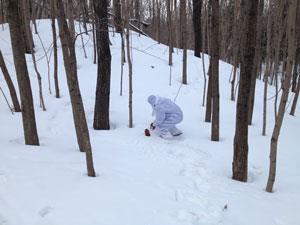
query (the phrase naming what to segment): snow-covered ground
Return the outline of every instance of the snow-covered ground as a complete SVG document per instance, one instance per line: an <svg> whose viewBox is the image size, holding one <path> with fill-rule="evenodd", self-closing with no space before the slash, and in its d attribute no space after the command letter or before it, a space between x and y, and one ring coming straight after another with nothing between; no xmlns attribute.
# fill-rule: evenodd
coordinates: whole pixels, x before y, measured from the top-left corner
<svg viewBox="0 0 300 225"><path fill-rule="evenodd" d="M210 142L210 124L204 122L205 109L202 105L203 77L201 60L194 57L192 52L188 51L188 85L180 86L182 59L180 51L175 50L172 72L172 85L169 86L168 48L152 40L133 33L132 37L133 49L133 94L134 128L128 128L128 82L127 63L124 67L123 96L119 96L120 80L120 35L111 36L112 68L111 93L111 131L96 131L92 128L97 66L93 64L92 38L85 35L84 40L86 44L88 58L84 58L80 37L77 42L78 73L93 147L94 161L97 177L93 178L86 176L85 155L79 152L76 140L71 108L61 54L59 48L59 76L62 98L55 99L51 65L51 77L52 95L48 91L46 58L38 36L34 35L38 60L38 67L43 77L44 94L47 111L43 112L39 106L37 83L31 57L27 57L33 91L37 124L41 147L24 146L21 114L11 114L1 95L0 103L0 225L7 225L216 225L300 225L300 175L299 171L300 153L298 143L300 122L298 109L296 117L286 116L280 138L278 152L278 169L274 193L270 194L264 191L268 175L270 137L274 122L273 99L268 101L268 125L266 137L261 136L263 88L262 82L258 80L254 117L254 125L249 128L249 180L246 184L231 180L231 169L235 120L235 103L230 100L230 87L229 78L232 66L220 61L220 91L221 95L220 142ZM178 127L184 131L183 136L174 140L164 140L154 136L146 137L142 134L151 121L151 108L146 100L148 95L157 94L174 99L179 91L176 101L184 110L184 120ZM8 27L4 25L4 30L0 32L0 46L16 87L17 85L13 64ZM38 30L47 51L51 45L51 27L49 21L38 21ZM0 84L8 96L4 78L0 74ZM273 96L274 90L270 88L269 97ZM208 68L208 57L205 62Z"/></svg>

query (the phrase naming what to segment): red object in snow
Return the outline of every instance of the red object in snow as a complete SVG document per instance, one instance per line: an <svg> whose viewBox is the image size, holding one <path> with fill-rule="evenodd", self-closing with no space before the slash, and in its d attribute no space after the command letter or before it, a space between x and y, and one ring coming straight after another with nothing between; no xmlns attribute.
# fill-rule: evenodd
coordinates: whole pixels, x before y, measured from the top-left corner
<svg viewBox="0 0 300 225"><path fill-rule="evenodd" d="M150 131L147 129L145 129L144 134L145 132L145 136L151 136Z"/></svg>

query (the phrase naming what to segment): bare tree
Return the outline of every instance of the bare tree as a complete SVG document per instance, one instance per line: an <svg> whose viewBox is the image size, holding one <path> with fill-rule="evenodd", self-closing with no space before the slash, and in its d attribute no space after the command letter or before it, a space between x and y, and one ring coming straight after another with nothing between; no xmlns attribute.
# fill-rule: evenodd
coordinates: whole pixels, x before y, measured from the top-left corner
<svg viewBox="0 0 300 225"><path fill-rule="evenodd" d="M251 75L253 71L255 52L256 30L257 16L257 12L258 0L254 0L250 1L246 0L241 0L241 11L244 18L243 28L242 47L241 67L240 78L239 90L237 103L236 118L236 126L234 140L234 154L232 166L233 174L233 179L246 182L247 181L248 161L248 103L251 81Z"/></svg>
<svg viewBox="0 0 300 225"><path fill-rule="evenodd" d="M168 36L169 52L169 66L172 66L173 62L172 61L173 43L172 32L173 31L172 26L172 18L171 5L171 1L173 0L167 0L166 5L167 3L167 14L168 20L167 18L168 28L168 32L169 32Z"/></svg>
<svg viewBox="0 0 300 225"><path fill-rule="evenodd" d="M116 32L121 33L123 29L122 19L121 6L121 1L119 0L113 0L114 14L114 24L116 31Z"/></svg>
<svg viewBox="0 0 300 225"><path fill-rule="evenodd" d="M231 100L234 101L235 99L235 84L239 62L240 48L241 38L242 32L240 32L241 24L241 17L240 13L241 9L241 0L237 0L235 1L234 12L234 19L235 17L233 32L234 36L233 41L233 68L234 66L233 72L233 76L231 82Z"/></svg>
<svg viewBox="0 0 300 225"><path fill-rule="evenodd" d="M183 63L182 78L182 82L183 84L187 84L187 42L187 32L186 28L187 24L186 25L187 20L186 5L186 0L180 0L180 18L181 24L180 22L181 28L181 33L182 37L181 40L181 44L183 51Z"/></svg>
<svg viewBox="0 0 300 225"><path fill-rule="evenodd" d="M9 73L6 66L2 53L1 49L0 52L0 66L6 82L10 93L11 98L13 103L15 113L16 112L21 112L21 108L19 102L14 85L12 81Z"/></svg>
<svg viewBox="0 0 300 225"><path fill-rule="evenodd" d="M128 64L129 80L129 121L129 128L133 128L133 107L132 96L133 92L132 79L132 57L130 49L130 38L129 19L128 17L130 9L132 6L132 0L127 0L126 3L126 9L127 13L125 15L125 20L126 30L125 34L126 40L127 60Z"/></svg>
<svg viewBox="0 0 300 225"><path fill-rule="evenodd" d="M292 73L293 65L293 61L295 57L295 30L296 18L297 0L288 0L288 24L287 28L288 46L288 52L286 72L286 76L283 81L282 94L278 111L272 135L270 147L270 160L269 175L267 184L266 189L267 192L272 192L276 174L276 166L277 150L278 140L280 133L282 125L289 93L291 84Z"/></svg>
<svg viewBox="0 0 300 225"><path fill-rule="evenodd" d="M11 0L6 2L6 7L8 15L8 20L11 37L12 48L14 61L17 77L20 94L21 101L22 117L23 125L25 140L25 144L30 145L39 145L39 141L36 124L33 101L31 88L24 51L24 39L19 37L22 31L20 26L21 20L21 15L19 14L20 0Z"/></svg>
<svg viewBox="0 0 300 225"><path fill-rule="evenodd" d="M201 57L202 45L202 32L201 25L202 27L201 20L202 0L193 0L193 17L194 35L194 55L197 57Z"/></svg>
<svg viewBox="0 0 300 225"><path fill-rule="evenodd" d="M219 109L220 105L219 100L219 12L219 0L210 0L210 2L212 10L212 18L211 22L212 27L211 38L212 43L214 43L211 47L211 56L210 60L211 68L211 83L212 111L212 125L211 140L214 141L219 141Z"/></svg>
<svg viewBox="0 0 300 225"><path fill-rule="evenodd" d="M248 124L251 125L252 123L253 111L254 107L255 95L256 82L258 70L261 63L261 54L262 30L262 23L258 22L257 25L256 30L257 36L256 34L256 39L255 54L253 70L251 78L251 85L249 98L248 107L249 105L248 116ZM258 9L258 21L261 21L262 19L264 7L264 0L259 0Z"/></svg>
<svg viewBox="0 0 300 225"><path fill-rule="evenodd" d="M31 54L35 72L36 72L37 77L38 81L39 92L40 106L43 110L44 111L46 111L45 102L44 103L42 84L42 78L37 66L35 54L35 52L33 48L33 42L29 41L29 47ZM25 18L28 18L28 2L26 1L22 1L22 7ZM26 29L25 29L27 37L29 40L32 39L32 32L30 26L26 27ZM27 21L27 19L24 20Z"/></svg>
<svg viewBox="0 0 300 225"><path fill-rule="evenodd" d="M58 76L58 64L57 47L57 35L55 21L56 7L55 0L51 0L51 25L52 29L53 47L53 59L54 65L53 63L54 69L54 74L55 92L55 96L56 98L60 98L60 94Z"/></svg>
<svg viewBox="0 0 300 225"><path fill-rule="evenodd" d="M109 112L110 90L111 68L111 56L109 42L108 25L107 2L106 0L99 0L101 1L94 0L94 8L96 16L96 29L97 45L98 65L98 69L95 106L94 115L94 121L93 125L94 129L99 130L106 130L110 129L109 118Z"/></svg>
<svg viewBox="0 0 300 225"><path fill-rule="evenodd" d="M81 95L78 81L76 60L75 45L70 31L67 23L63 5L62 0L57 0L57 18L60 38L62 46L63 57L69 92L70 95L74 121L78 144L81 151L86 153L86 157L88 176L94 177L95 173L93 163L92 150L87 123L86 120L84 108Z"/></svg>

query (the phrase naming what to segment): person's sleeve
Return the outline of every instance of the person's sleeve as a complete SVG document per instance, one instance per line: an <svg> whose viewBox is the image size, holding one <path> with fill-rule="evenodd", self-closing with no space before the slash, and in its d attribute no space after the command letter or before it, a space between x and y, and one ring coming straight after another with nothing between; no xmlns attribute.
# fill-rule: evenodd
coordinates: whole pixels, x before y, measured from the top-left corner
<svg viewBox="0 0 300 225"><path fill-rule="evenodd" d="M165 112L165 110L161 109L163 108L158 108L155 113L156 115L156 120L155 118L154 124L155 126L160 125L165 119L165 115L166 117Z"/></svg>

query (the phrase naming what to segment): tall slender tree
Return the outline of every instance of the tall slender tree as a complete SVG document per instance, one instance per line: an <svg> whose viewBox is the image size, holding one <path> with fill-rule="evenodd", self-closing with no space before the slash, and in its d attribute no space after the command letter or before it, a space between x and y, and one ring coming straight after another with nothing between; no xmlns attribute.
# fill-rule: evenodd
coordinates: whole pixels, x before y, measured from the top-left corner
<svg viewBox="0 0 300 225"><path fill-rule="evenodd" d="M220 106L219 99L219 12L219 0L210 0L212 11L212 18L211 22L212 27L211 38L212 43L213 43L211 47L211 56L210 60L211 68L211 81L212 88L211 86L212 108L212 123L211 140L214 141L219 141L219 110Z"/></svg>
<svg viewBox="0 0 300 225"><path fill-rule="evenodd" d="M13 104L15 113L16 112L21 112L21 108L19 102L14 85L12 81L9 73L6 66L2 53L1 49L0 51L0 67L4 76L6 82L9 89L10 94Z"/></svg>
<svg viewBox="0 0 300 225"><path fill-rule="evenodd" d="M283 82L282 94L278 111L272 135L270 146L270 158L269 175L267 184L266 189L267 192L273 192L273 186L275 181L276 173L277 146L280 133L283 121L290 89L292 75L293 63L295 56L295 30L296 18L297 0L288 0L288 24L287 29L288 47L288 51L286 71L286 75Z"/></svg>
<svg viewBox="0 0 300 225"><path fill-rule="evenodd" d="M57 46L57 36L55 21L56 9L56 5L55 0L51 0L50 4L51 6L51 26L52 30L53 48L53 52L54 74L55 92L55 96L56 98L60 98L60 94L58 76L58 63Z"/></svg>
<svg viewBox="0 0 300 225"><path fill-rule="evenodd" d="M183 51L183 61L182 78L182 82L183 84L187 84L187 19L186 4L186 0L180 0L180 18L181 24L180 22L181 28L181 33L182 37L181 40L181 44Z"/></svg>
<svg viewBox="0 0 300 225"><path fill-rule="evenodd" d="M116 32L121 33L123 30L122 18L121 7L121 0L113 0L114 16L114 24L116 31Z"/></svg>
<svg viewBox="0 0 300 225"><path fill-rule="evenodd" d="M74 40L68 26L66 18L63 4L62 0L57 0L57 18L59 30L60 39L61 41L65 70L67 78L67 82L71 101L73 116L77 138L78 143L80 151L85 152L86 154L86 160L88 176L94 177L95 175L94 167L93 163L92 150L86 118L83 104L80 90L78 81L77 70L77 66Z"/></svg>
<svg viewBox="0 0 300 225"><path fill-rule="evenodd" d="M35 115L31 88L29 76L25 57L24 52L25 47L24 39L19 37L22 32L20 27L21 21L21 16L18 9L19 9L21 1L19 0L11 0L6 2L6 7L8 15L8 20L11 37L11 41L14 61L17 77L20 94L21 101L22 117L23 125L25 140L25 144L30 145L39 145L39 140L36 125Z"/></svg>
<svg viewBox="0 0 300 225"><path fill-rule="evenodd" d="M193 0L193 18L194 36L194 55L197 57L201 57L202 45L202 32L201 25L202 27L201 20L201 16L202 4L203 0Z"/></svg>
<svg viewBox="0 0 300 225"><path fill-rule="evenodd" d="M261 59L261 48L262 36L261 32L262 28L262 23L258 22L257 24L256 31L257 32L256 39L255 54L253 70L251 78L251 83L249 99L248 106L249 106L248 113L248 124L250 125L252 124L252 120L254 107L255 96L256 82L258 72ZM258 9L258 21L260 21L263 19L264 1L265 0L259 0Z"/></svg>
<svg viewBox="0 0 300 225"><path fill-rule="evenodd" d="M232 166L233 174L233 179L246 182L247 181L248 165L248 103L251 81L251 75L253 70L255 53L256 30L257 16L257 10L258 0L254 0L250 1L246 0L241 0L241 11L244 18L243 26L242 49L241 65L240 80L236 114L236 124L234 140L234 154Z"/></svg>
<svg viewBox="0 0 300 225"><path fill-rule="evenodd" d="M110 129L109 118L109 112L110 90L111 68L111 56L109 42L108 25L107 2L106 0L94 0L94 7L96 18L96 30L97 44L98 66L98 70L96 92L96 97L94 115L94 121L93 125L94 129L101 130L106 130Z"/></svg>

